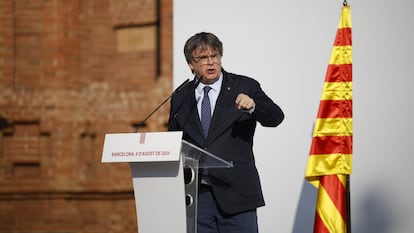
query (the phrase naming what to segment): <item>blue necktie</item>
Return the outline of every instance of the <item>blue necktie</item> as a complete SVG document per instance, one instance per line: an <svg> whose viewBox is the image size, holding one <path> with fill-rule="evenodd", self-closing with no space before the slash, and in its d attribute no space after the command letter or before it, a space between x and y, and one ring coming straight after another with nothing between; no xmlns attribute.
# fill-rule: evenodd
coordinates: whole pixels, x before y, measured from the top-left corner
<svg viewBox="0 0 414 233"><path fill-rule="evenodd" d="M211 109L210 100L208 94L212 87L206 86L204 88L204 96L202 101L201 112L201 123L202 125L205 138L207 138L208 133L210 125L211 119Z"/></svg>

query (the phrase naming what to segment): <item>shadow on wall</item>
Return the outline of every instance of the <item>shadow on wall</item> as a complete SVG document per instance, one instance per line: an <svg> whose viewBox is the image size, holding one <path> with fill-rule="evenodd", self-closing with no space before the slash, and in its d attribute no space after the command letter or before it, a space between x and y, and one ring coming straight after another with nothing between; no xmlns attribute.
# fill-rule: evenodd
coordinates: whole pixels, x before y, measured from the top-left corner
<svg viewBox="0 0 414 233"><path fill-rule="evenodd" d="M313 229L316 206L317 190L315 187L310 184L304 179L303 183L300 197L297 209L293 228L292 233L313 233Z"/></svg>
<svg viewBox="0 0 414 233"><path fill-rule="evenodd" d="M381 194L381 190L372 190L364 194L363 200L361 205L351 209L351 216L352 232L359 233L392 233L392 225L396 223L396 217L392 215L389 199ZM314 220L316 207L317 189L304 180L294 222L292 233L313 233ZM354 219L355 213L358 213L359 219ZM351 190L351 203L352 201L352 188Z"/></svg>
<svg viewBox="0 0 414 233"><path fill-rule="evenodd" d="M392 209L389 198L385 197L381 190L372 189L368 192L365 192L360 205L351 210L351 215L353 212L357 212L359 217L358 221L354 220L351 216L352 225L354 232L369 233L395 233L390 231L393 229L392 225L396 224L396 217L392 214ZM351 196L352 194L352 188L351 190ZM352 195L351 197L351 203L352 201Z"/></svg>

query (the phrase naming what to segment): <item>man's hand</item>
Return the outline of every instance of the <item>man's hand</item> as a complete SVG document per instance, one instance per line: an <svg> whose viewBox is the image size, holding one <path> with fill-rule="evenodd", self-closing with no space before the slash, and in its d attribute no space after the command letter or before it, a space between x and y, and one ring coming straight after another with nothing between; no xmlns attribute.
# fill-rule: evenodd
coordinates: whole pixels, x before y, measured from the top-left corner
<svg viewBox="0 0 414 233"><path fill-rule="evenodd" d="M238 110L243 110L248 111L254 108L255 104L254 100L247 95L243 93L240 93L237 97L235 102Z"/></svg>

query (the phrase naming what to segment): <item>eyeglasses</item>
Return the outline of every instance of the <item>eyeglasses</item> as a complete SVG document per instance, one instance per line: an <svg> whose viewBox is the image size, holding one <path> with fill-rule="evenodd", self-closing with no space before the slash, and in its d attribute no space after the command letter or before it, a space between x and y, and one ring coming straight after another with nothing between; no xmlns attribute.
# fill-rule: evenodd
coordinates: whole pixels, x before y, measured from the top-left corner
<svg viewBox="0 0 414 233"><path fill-rule="evenodd" d="M212 63L216 63L219 62L220 56L219 54L213 54L211 55L204 55L192 57L193 59L196 63L200 63L201 65L208 64L210 60L210 58Z"/></svg>

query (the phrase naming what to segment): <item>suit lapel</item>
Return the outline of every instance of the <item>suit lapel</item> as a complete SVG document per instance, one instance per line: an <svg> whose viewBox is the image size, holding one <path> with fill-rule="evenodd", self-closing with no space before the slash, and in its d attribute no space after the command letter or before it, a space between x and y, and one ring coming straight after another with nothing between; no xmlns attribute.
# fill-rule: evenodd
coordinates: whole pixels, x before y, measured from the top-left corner
<svg viewBox="0 0 414 233"><path fill-rule="evenodd" d="M235 99L237 95L237 91L234 87L234 80L228 77L227 73L224 73L223 80L220 93L217 100L209 131L208 140L210 142L214 141L217 136L218 136L232 124L237 118L241 116L242 112L238 111L235 106Z"/></svg>
<svg viewBox="0 0 414 233"><path fill-rule="evenodd" d="M185 105L183 107L180 118L185 132L195 141L200 145L206 144L205 143L205 139L203 135L203 132L200 120L197 109L197 103L195 98L194 87L187 91L187 94L183 97L187 100L183 100L185 101Z"/></svg>

